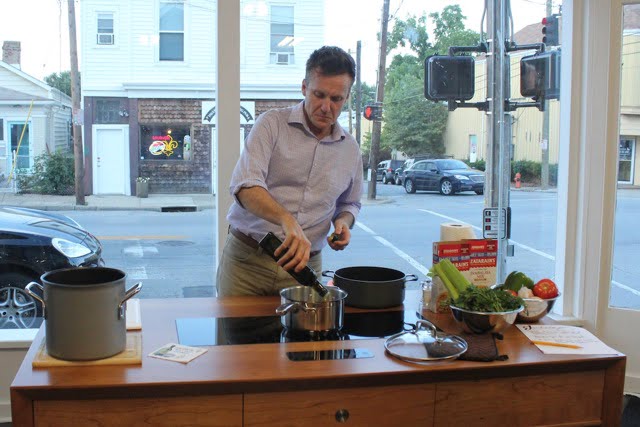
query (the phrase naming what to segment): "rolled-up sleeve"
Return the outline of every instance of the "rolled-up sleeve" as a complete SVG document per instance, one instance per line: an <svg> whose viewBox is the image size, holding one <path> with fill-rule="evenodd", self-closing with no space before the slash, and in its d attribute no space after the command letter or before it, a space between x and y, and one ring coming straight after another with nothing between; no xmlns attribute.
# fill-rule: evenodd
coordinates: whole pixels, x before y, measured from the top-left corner
<svg viewBox="0 0 640 427"><path fill-rule="evenodd" d="M243 188L259 186L268 190L267 182L267 177L269 162L275 141L274 128L271 124L269 118L269 111L260 115L257 119L244 144L244 148L236 165L233 171L230 183L229 191L239 205L242 206L237 197L238 192Z"/></svg>

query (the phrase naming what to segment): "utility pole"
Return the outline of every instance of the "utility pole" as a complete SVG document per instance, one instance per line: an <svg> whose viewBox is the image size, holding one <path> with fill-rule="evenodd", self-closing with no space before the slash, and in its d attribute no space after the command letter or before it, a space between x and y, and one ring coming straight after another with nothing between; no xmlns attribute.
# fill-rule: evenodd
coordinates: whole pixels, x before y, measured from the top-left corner
<svg viewBox="0 0 640 427"><path fill-rule="evenodd" d="M360 40L357 41L356 58L356 97L355 101L356 119L356 140L359 146L361 143L361 110L362 98L361 75L361 42Z"/></svg>
<svg viewBox="0 0 640 427"><path fill-rule="evenodd" d="M541 149L541 188L544 190L548 189L549 185L549 147L550 143L549 136L549 125L550 121L549 112L549 101L545 98L544 103ZM546 16L551 16L552 12L552 0L546 0Z"/></svg>
<svg viewBox="0 0 640 427"><path fill-rule="evenodd" d="M82 116L82 110L80 107L80 80L78 68L78 61L75 11L74 0L68 0L68 12L69 30L71 78L72 111L74 150L75 193L76 199L76 205L85 205L85 198L83 181L84 177L84 156L83 152L81 128L83 123Z"/></svg>
<svg viewBox="0 0 640 427"><path fill-rule="evenodd" d="M383 5L380 41L379 62L377 80L377 92L376 103L382 106L384 98L385 75L387 42L387 35L389 11L389 0L384 0ZM371 178L368 184L368 199L373 201L376 197L376 179L375 168L378 163L381 128L381 120L374 120L373 124L370 156L369 163L371 174Z"/></svg>
<svg viewBox="0 0 640 427"><path fill-rule="evenodd" d="M497 208L498 212L509 208L510 162L510 155L512 116L505 108L505 100L510 97L510 61L506 47L506 40L510 37L508 19L510 15L510 0L497 0L486 2L488 21L487 37L489 50L487 57L487 97L490 101L487 113L488 135L486 166L487 170L485 188L485 207L490 208ZM506 258L508 251L508 239L504 235L499 235L497 240L498 244L497 259L497 283L503 283L506 275ZM504 222L507 218L498 213L498 230L506 229Z"/></svg>

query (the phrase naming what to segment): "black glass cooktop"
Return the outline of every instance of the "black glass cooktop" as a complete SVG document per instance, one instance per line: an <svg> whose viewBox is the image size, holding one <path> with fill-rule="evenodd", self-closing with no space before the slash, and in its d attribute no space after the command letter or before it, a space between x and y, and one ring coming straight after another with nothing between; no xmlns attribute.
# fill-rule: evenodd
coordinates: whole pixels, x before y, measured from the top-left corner
<svg viewBox="0 0 640 427"><path fill-rule="evenodd" d="M192 346L210 346L267 343L278 343L308 341L329 341L383 338L405 330L409 330L421 316L415 311L386 311L345 313L342 330L310 334L288 331L282 326L280 316L204 318L176 318L176 325L180 344Z"/></svg>

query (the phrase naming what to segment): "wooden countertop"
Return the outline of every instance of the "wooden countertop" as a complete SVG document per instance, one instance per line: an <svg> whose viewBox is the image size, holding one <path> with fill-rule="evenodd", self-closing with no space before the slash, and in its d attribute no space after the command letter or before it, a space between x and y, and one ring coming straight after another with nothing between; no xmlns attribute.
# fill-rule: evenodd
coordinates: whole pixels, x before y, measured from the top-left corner
<svg viewBox="0 0 640 427"><path fill-rule="evenodd" d="M161 299L141 299L143 350L143 365L74 367L33 369L31 363L44 334L41 327L12 384L12 389L28 395L35 399L65 398L69 393L81 390L85 398L109 396L117 389L126 390L127 396L147 396L151 389L155 395L172 395L205 393L214 394L296 390L302 386L316 389L320 388L402 384L502 377L514 375L578 371L601 368L605 364L624 359L625 355L545 355L516 328L512 327L505 331L503 341L498 341L499 353L509 355L509 360L492 362L444 361L418 364L401 361L384 353L384 339L212 346L206 353L185 365L148 357L149 353L170 342L178 343L175 318L271 316L280 302L278 297L229 297L225 298ZM342 348L365 348L373 353L373 358L295 362L288 359L285 352L295 350L324 350ZM449 315L432 315L434 322L441 327L452 321ZM418 292L407 291L407 301L417 301ZM417 307L417 303L409 302L405 308L410 309ZM347 312L364 311L347 307Z"/></svg>

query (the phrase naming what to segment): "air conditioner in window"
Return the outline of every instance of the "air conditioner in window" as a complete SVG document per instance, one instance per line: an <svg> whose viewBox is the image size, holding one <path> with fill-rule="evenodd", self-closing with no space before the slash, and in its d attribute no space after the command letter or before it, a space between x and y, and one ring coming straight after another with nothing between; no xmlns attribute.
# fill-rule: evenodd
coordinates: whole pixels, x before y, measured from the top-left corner
<svg viewBox="0 0 640 427"><path fill-rule="evenodd" d="M276 64L289 64L290 61L289 60L290 57L288 53L277 53L276 56Z"/></svg>
<svg viewBox="0 0 640 427"><path fill-rule="evenodd" d="M97 44L100 45L113 45L114 43L114 34L110 33L100 33L102 34L97 34Z"/></svg>

